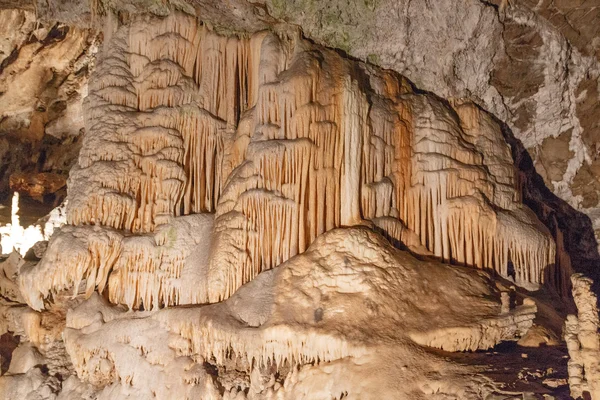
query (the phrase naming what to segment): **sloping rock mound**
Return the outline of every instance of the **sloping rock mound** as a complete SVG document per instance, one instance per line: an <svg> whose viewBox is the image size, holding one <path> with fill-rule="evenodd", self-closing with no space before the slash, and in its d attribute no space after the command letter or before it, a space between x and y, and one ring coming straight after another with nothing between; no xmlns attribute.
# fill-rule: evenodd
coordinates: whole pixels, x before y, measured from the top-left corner
<svg viewBox="0 0 600 400"><path fill-rule="evenodd" d="M409 254L392 248L383 237L366 228L335 229L322 235L303 253L274 269L261 274L222 303L200 307L181 307L150 313L130 313L108 306L96 295L68 314L65 335L66 347L80 378L119 398L126 393L135 393L136 398L151 398L151 392L162 393L167 380L172 383L170 397L187 398L193 389L206 398L235 398L328 399L337 393L342 397L366 399L399 398L423 399L446 395L463 399L482 398L496 389L473 369L453 364L428 352L417 344L429 345L451 351L486 349L503 340L513 340L527 331L537 310L529 303L502 313L500 296L485 273L466 268L419 261ZM206 377L209 368L214 368L212 378ZM173 374L180 368L182 375Z"/></svg>

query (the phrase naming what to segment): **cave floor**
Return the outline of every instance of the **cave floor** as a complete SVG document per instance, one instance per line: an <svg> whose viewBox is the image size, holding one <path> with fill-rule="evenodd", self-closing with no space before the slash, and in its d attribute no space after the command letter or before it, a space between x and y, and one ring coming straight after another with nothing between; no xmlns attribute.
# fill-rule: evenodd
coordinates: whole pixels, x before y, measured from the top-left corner
<svg viewBox="0 0 600 400"><path fill-rule="evenodd" d="M503 342L494 348L487 351L453 353L435 350L431 352L458 363L477 366L482 370L481 374L493 381L500 384L506 393L527 393L526 399L549 399L551 395L556 399L570 399L567 381L568 377L567 367L568 353L565 345L555 346L525 347L519 345L515 342Z"/></svg>

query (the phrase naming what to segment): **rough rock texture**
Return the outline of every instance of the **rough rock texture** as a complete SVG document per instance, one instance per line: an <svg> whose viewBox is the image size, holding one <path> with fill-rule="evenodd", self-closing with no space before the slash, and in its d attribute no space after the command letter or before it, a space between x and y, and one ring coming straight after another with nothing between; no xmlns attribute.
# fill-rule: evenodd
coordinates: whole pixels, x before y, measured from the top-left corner
<svg viewBox="0 0 600 400"><path fill-rule="evenodd" d="M90 30L37 20L34 10L20 9L0 9L0 79L0 195L5 198L9 192L9 177L16 172L52 172L60 174L65 178L75 159L79 148L83 124L82 102L87 90L87 81L97 47L97 37Z"/></svg>

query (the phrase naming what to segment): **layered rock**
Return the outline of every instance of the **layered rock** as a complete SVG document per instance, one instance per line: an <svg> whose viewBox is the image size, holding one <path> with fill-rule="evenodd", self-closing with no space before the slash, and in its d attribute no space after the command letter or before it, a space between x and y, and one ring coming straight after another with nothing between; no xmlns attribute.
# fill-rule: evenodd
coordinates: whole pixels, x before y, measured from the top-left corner
<svg viewBox="0 0 600 400"><path fill-rule="evenodd" d="M49 258L27 274L21 282L38 290L29 292L30 304L42 308L39 298L88 277L88 288L108 286L112 301L134 305L180 304L166 286L157 282L141 291L148 280L135 272L114 291L108 277L120 256L119 239L104 240L111 230L146 236L189 213L216 212L214 243L205 280L197 282L202 289L194 298L199 302L222 300L262 271L274 267L306 249L320 234L337 227L368 223L399 244L452 263L490 269L523 285L544 283L544 270L555 262L553 239L530 210L523 206L509 146L505 143L499 124L471 103L448 104L430 95L417 93L406 80L392 73L343 59L335 52L312 45L294 33L259 33L247 38L219 36L187 14L173 14L165 18L140 17L115 31L91 83L86 112L87 134L79 160L70 177L67 216L71 232L97 232L64 234L85 237L82 253L56 270ZM139 265L128 263L122 268L151 274L155 261L139 259ZM64 257L60 244L58 237L48 253ZM172 279L180 279L181 268L171 265Z"/></svg>

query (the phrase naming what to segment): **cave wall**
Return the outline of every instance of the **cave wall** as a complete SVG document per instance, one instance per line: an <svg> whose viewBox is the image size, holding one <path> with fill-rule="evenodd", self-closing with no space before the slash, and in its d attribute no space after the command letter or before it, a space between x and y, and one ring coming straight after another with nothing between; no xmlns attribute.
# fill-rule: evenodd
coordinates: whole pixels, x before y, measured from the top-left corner
<svg viewBox="0 0 600 400"><path fill-rule="evenodd" d="M76 159L81 145L81 137L84 130L82 103L87 93L87 81L93 66L99 40L98 34L88 29L70 26L54 21L42 21L37 18L35 11L26 8L14 9L0 9L0 18L4 22L0 28L0 113L0 197L7 198L11 189L22 189L27 192L24 182L40 173L49 173L57 175L47 179L62 180L63 186L69 171ZM15 181L9 178L20 173L25 175Z"/></svg>

